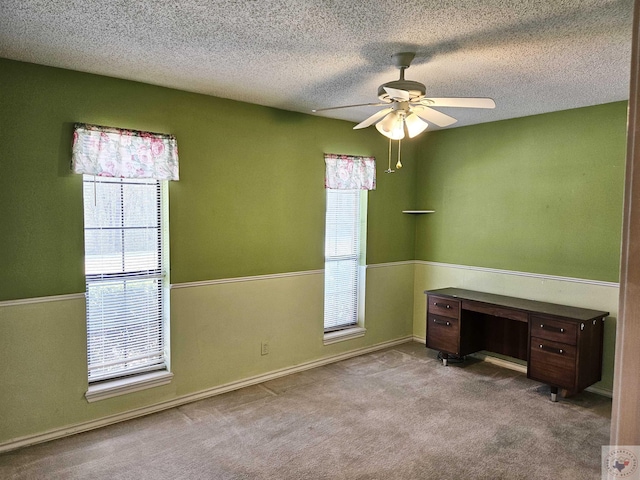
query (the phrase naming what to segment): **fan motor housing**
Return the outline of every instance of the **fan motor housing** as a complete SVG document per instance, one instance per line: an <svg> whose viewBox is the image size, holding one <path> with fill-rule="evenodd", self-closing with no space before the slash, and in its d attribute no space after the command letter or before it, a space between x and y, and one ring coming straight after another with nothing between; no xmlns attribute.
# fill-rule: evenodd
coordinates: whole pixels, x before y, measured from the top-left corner
<svg viewBox="0 0 640 480"><path fill-rule="evenodd" d="M411 101L413 101L423 97L426 93L426 86L419 82L408 80L396 80L381 85L378 89L378 98L382 101L387 102L391 102L392 100L389 95L383 88L386 87L402 90L409 92Z"/></svg>

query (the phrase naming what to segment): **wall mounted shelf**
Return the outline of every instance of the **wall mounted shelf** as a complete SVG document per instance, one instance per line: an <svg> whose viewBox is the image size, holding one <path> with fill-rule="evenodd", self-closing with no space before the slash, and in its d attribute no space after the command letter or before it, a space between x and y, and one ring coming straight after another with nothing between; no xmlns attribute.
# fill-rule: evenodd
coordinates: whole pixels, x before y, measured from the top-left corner
<svg viewBox="0 0 640 480"><path fill-rule="evenodd" d="M435 213L435 211L433 210L403 210L402 213L409 214L420 214Z"/></svg>

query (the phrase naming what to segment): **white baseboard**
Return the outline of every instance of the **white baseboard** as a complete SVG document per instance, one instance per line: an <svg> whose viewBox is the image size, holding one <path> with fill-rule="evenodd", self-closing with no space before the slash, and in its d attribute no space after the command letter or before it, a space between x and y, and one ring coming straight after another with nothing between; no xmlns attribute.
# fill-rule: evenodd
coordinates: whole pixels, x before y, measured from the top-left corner
<svg viewBox="0 0 640 480"><path fill-rule="evenodd" d="M613 394L612 390L602 388L594 386L590 386L585 389L586 391L610 398L613 398Z"/></svg>
<svg viewBox="0 0 640 480"><path fill-rule="evenodd" d="M28 446L99 428L123 421L129 420L221 394L307 370L351 358L412 341L425 344L426 339L415 336L409 336L389 341L312 361L259 375L180 397L171 400L89 421L50 430L46 432L16 438L0 444L0 453L6 452ZM473 356L494 364L526 373L526 367L521 365L484 354L473 354ZM591 386L585 390L611 398L613 393L609 390Z"/></svg>
<svg viewBox="0 0 640 480"><path fill-rule="evenodd" d="M527 366L521 364L489 355L481 353L475 353L468 356L476 358L501 367L511 369L526 374L527 372ZM590 386L584 390L607 397L612 399L612 392L611 390L595 386ZM426 345L426 339L414 336L412 340Z"/></svg>
<svg viewBox="0 0 640 480"><path fill-rule="evenodd" d="M478 352L470 355L469 356L486 362L498 366L520 372L526 374L527 372L527 366L514 362L489 355L482 353Z"/></svg>
<svg viewBox="0 0 640 480"><path fill-rule="evenodd" d="M50 430L46 432L15 438L0 444L0 453L44 442L87 431L154 413L242 388L332 363L408 342L413 340L412 335L393 340L312 361L262 374L183 396L167 401L89 421Z"/></svg>

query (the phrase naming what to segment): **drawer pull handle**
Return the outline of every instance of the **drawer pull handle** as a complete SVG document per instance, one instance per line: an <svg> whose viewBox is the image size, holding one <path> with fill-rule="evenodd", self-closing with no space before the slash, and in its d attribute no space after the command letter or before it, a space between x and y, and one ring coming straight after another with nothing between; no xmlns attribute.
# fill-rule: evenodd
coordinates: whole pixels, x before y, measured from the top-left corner
<svg viewBox="0 0 640 480"><path fill-rule="evenodd" d="M448 309L449 309L452 307L448 304L439 304L438 302L434 302L434 304L433 305L437 307L443 307L443 306Z"/></svg>
<svg viewBox="0 0 640 480"><path fill-rule="evenodd" d="M564 354L564 350L562 349L558 349L546 346L542 345L544 344L539 344L539 348L543 350L547 350L554 353L561 354L561 355Z"/></svg>
<svg viewBox="0 0 640 480"><path fill-rule="evenodd" d="M433 319L433 322L439 325L449 326L452 324L448 321L440 321L436 319Z"/></svg>
<svg viewBox="0 0 640 480"><path fill-rule="evenodd" d="M550 326L544 324L540 324L540 328L558 332L560 333L564 333L565 331L565 329L560 327L556 327Z"/></svg>

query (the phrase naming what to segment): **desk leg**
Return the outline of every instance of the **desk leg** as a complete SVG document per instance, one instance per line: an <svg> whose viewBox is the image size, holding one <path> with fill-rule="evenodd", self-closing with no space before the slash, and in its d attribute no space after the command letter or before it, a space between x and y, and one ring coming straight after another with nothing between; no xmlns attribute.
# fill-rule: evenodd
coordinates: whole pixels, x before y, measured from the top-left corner
<svg viewBox="0 0 640 480"><path fill-rule="evenodd" d="M448 366L448 354L443 352L441 352L442 360L444 366Z"/></svg>
<svg viewBox="0 0 640 480"><path fill-rule="evenodd" d="M557 402L558 387L554 387L552 386L550 387L551 393L551 401L553 402Z"/></svg>

